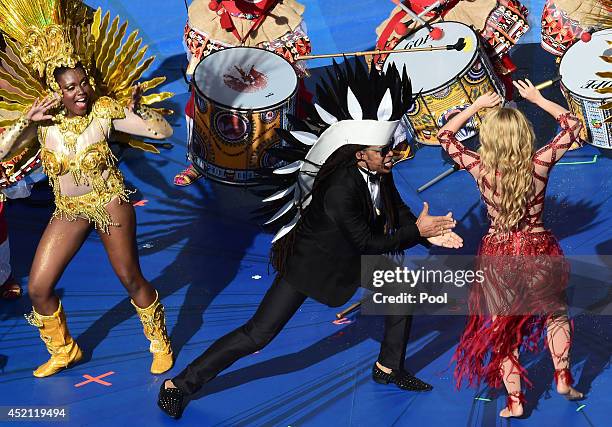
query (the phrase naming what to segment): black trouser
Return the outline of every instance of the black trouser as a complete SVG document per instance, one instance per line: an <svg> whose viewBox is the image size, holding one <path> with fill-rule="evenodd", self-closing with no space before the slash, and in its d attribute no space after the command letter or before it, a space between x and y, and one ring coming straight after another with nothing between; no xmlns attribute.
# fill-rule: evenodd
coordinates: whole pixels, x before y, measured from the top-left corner
<svg viewBox="0 0 612 427"><path fill-rule="evenodd" d="M174 384L186 394L196 393L201 387L239 359L264 348L283 328L303 303L307 297L303 294L294 290L287 282L277 276L272 285L265 295L253 317L247 323L219 339L172 380ZM385 316L385 332L378 361L384 366L395 370L402 369L412 316Z"/></svg>

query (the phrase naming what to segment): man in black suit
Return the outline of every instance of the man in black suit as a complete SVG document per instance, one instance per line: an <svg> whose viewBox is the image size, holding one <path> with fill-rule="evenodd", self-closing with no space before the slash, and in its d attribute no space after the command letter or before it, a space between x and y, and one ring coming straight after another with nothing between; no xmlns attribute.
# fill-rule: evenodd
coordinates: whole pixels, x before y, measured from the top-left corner
<svg viewBox="0 0 612 427"><path fill-rule="evenodd" d="M301 206L292 226L273 244L271 261L278 273L254 315L247 323L219 339L172 380L166 380L161 387L158 404L169 415L178 418L182 413L184 397L196 393L202 386L236 361L265 347L281 330L308 297L332 307L343 305L351 298L360 284L361 256L400 252L420 243L456 248L462 245L461 239L452 230L456 224L450 213L445 216L430 216L426 204L418 219L403 202L393 182L391 171L393 164L392 146L389 142L398 123L397 119L390 121L404 113L391 113L395 106L406 112L409 98L402 105L402 94L411 93L409 83L402 82L397 71L386 77L368 76L363 70L361 79L379 90L386 90L385 84L396 81L397 91L372 96L382 100L373 111L378 120L369 119L357 104L358 100L350 89L341 95L347 98L347 105L334 112L338 116L349 110L358 118L348 117L341 122L317 105L318 116L326 118L328 127L313 145L316 135L310 134L310 147L304 161L291 164L286 170L303 173L295 204ZM384 337L379 357L373 367L373 378L377 383L392 383L405 390L426 391L432 387L402 369L412 316L386 316ZM284 135L286 140L304 138L305 131ZM319 93L319 99L335 101L338 97ZM334 87L340 92L342 81Z"/></svg>
<svg viewBox="0 0 612 427"><path fill-rule="evenodd" d="M244 325L216 341L181 373L166 384L166 391L175 385L183 395L192 394L240 358L262 349L276 336L308 297L333 307L345 304L352 296L359 285L361 255L378 254L401 251L429 239L431 243L448 247L459 247L462 240L451 231L455 224L451 216L429 216L425 207L418 219L402 201L395 187L390 173L392 165L392 152L384 148L355 146L340 147L330 163L322 168L320 174L328 173L327 179L321 181L303 218L302 225L296 230L292 252L286 256L284 270L278 274L253 317ZM431 390L430 386L403 370L403 364L412 316L386 316L384 337L379 357L373 369L374 380L381 383L396 383L400 388L416 391ZM385 216L395 216L399 227L394 234L384 234Z"/></svg>

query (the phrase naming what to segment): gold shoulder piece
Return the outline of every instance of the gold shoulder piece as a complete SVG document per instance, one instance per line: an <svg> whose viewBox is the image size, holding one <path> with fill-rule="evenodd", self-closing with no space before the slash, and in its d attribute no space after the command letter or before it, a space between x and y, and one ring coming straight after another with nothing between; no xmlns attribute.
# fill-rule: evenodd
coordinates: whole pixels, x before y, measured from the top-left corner
<svg viewBox="0 0 612 427"><path fill-rule="evenodd" d="M123 107L115 100L109 97L100 97L95 103L92 110L93 113L96 117L108 119L121 119L125 118L125 113Z"/></svg>

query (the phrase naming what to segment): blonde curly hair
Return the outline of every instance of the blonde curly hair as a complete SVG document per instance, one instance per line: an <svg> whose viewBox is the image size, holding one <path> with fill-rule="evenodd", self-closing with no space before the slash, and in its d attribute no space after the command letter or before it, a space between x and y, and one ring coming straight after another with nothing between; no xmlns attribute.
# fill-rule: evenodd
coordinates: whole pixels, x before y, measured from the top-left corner
<svg viewBox="0 0 612 427"><path fill-rule="evenodd" d="M497 232L505 233L515 230L527 212L527 204L534 193L533 173L534 169L533 162L535 135L532 126L523 113L513 108L499 108L493 110L484 118L480 128L480 147L478 151L481 158L481 173L478 179L478 185L484 195L486 190L483 179L487 180L493 192L491 199L498 214L493 220L493 226Z"/></svg>

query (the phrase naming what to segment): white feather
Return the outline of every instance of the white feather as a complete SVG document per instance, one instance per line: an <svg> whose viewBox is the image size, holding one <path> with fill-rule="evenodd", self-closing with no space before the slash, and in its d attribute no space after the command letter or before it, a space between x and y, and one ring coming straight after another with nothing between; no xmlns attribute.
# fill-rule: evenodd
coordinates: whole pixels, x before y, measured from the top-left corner
<svg viewBox="0 0 612 427"><path fill-rule="evenodd" d="M379 121L388 121L391 117L393 110L393 106L391 94L389 89L387 89L382 99L377 112L377 117Z"/></svg>
<svg viewBox="0 0 612 427"><path fill-rule="evenodd" d="M272 241L272 243L276 242L278 240L283 237L293 229L297 223L300 217L300 213L298 212L291 222L282 227L277 233Z"/></svg>
<svg viewBox="0 0 612 427"><path fill-rule="evenodd" d="M276 212L276 214L263 224L265 224L265 225L269 224L273 222L282 216L294 207L295 203L295 199L292 199L283 206L280 210Z"/></svg>
<svg viewBox="0 0 612 427"><path fill-rule="evenodd" d="M317 112L320 118L326 123L330 125L334 124L334 123L338 122L338 119L327 111L317 104L315 103L314 105Z"/></svg>
<svg viewBox="0 0 612 427"><path fill-rule="evenodd" d="M306 145L311 146L318 140L318 137L314 134L308 132L302 131L290 131L291 135L295 137L297 140Z"/></svg>
<svg viewBox="0 0 612 427"><path fill-rule="evenodd" d="M274 174L289 174L293 173L297 171L302 167L304 162L300 160L299 160L285 166L278 168L273 171Z"/></svg>
<svg viewBox="0 0 612 427"><path fill-rule="evenodd" d="M305 209L310 203L312 199L312 197L313 196L309 195L301 201L301 205L302 209Z"/></svg>
<svg viewBox="0 0 612 427"><path fill-rule="evenodd" d="M350 87L348 87L347 98L347 104L349 113L354 120L363 120L363 114L362 109L357 99L352 91Z"/></svg>
<svg viewBox="0 0 612 427"><path fill-rule="evenodd" d="M279 191L264 199L263 198L263 202L269 202L280 199L294 191L296 187L296 184L294 184L289 187L285 189Z"/></svg>

